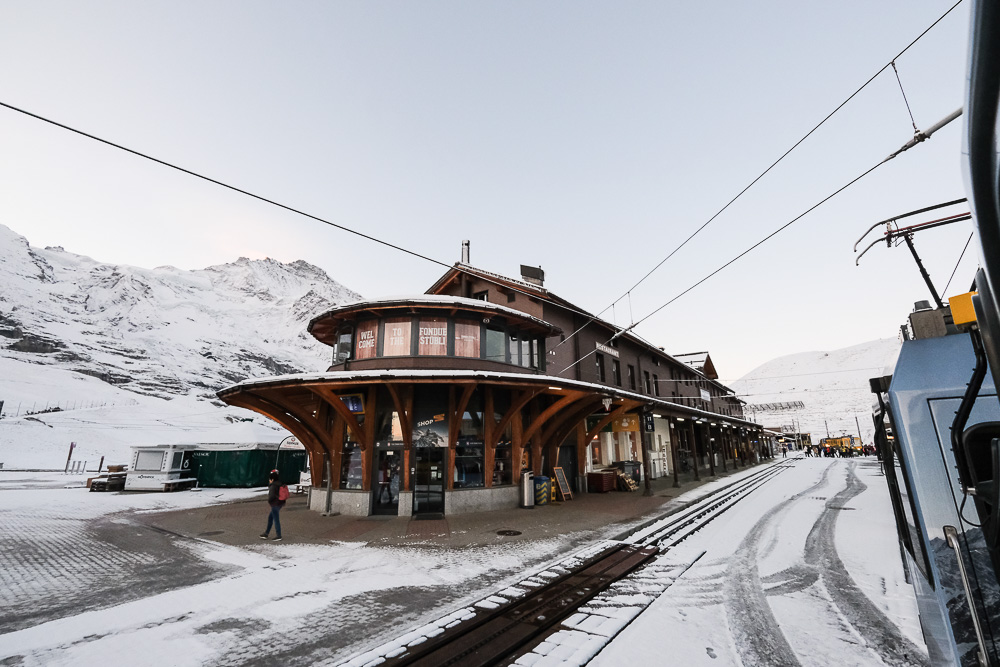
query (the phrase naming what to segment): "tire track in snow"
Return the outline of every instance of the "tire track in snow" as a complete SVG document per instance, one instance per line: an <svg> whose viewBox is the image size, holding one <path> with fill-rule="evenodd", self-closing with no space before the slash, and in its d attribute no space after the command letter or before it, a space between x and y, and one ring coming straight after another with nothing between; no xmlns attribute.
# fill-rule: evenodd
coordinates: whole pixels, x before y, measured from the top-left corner
<svg viewBox="0 0 1000 667"><path fill-rule="evenodd" d="M786 639L773 614L764 591L758 566L760 543L768 524L780 517L787 506L827 485L832 462L824 471L819 481L814 485L771 508L750 530L735 552L726 573L724 588L724 607L734 643L745 665L779 665L796 666L801 664Z"/></svg>
<svg viewBox="0 0 1000 667"><path fill-rule="evenodd" d="M869 648L875 652L888 665L894 667L930 665L928 660L920 649L901 634L897 628L871 601L857 585L840 559L835 542L836 525L839 513L849 501L868 488L855 474L856 462L850 462L847 471L847 486L829 501L807 537L805 551L805 561L816 568L832 600L844 618L864 640Z"/></svg>

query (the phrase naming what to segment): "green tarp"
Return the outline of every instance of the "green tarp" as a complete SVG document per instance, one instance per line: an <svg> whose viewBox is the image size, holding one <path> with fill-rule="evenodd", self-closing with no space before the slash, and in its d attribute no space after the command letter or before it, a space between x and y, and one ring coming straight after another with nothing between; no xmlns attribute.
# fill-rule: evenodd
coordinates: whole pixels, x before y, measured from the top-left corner
<svg viewBox="0 0 1000 667"><path fill-rule="evenodd" d="M278 451L262 449L240 449L236 450L197 450L192 453L192 464L194 465L199 487L258 487L267 485L269 472L277 466L282 484L298 484L301 473L307 467L307 452L303 450L292 450Z"/></svg>

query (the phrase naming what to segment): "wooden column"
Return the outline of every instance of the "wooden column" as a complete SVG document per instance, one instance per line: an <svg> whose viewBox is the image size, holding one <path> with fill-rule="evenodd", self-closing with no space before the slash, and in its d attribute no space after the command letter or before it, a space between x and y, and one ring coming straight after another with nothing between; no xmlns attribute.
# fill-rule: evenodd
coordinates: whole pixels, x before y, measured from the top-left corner
<svg viewBox="0 0 1000 667"><path fill-rule="evenodd" d="M680 435L676 427L676 423L672 418L668 418L669 447L670 447L673 472L673 488L680 488L678 475L679 473L679 464L678 451Z"/></svg>
<svg viewBox="0 0 1000 667"><path fill-rule="evenodd" d="M709 423L705 422L703 425L703 432L707 432L706 443L708 450L710 476L715 477L716 475L714 457L715 449L713 439L712 441L711 427Z"/></svg>
<svg viewBox="0 0 1000 667"><path fill-rule="evenodd" d="M700 462L697 449L697 442L694 429L694 422L690 419L686 420L687 426L687 431L689 438L689 449L692 455L695 480L700 482Z"/></svg>
<svg viewBox="0 0 1000 667"><path fill-rule="evenodd" d="M484 468L484 480L485 488L492 488L495 464L495 451L497 439L494 435L494 429L496 429L493 387L484 387L483 392L483 404L484 452L485 457Z"/></svg>

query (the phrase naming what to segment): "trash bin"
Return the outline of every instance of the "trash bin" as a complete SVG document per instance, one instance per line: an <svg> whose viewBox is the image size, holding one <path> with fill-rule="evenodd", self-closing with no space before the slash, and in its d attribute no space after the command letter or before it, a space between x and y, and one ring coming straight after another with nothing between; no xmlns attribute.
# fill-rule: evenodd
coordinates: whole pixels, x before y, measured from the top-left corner
<svg viewBox="0 0 1000 667"><path fill-rule="evenodd" d="M548 504L551 493L551 485L550 478L545 476L534 476L535 505L541 505Z"/></svg>
<svg viewBox="0 0 1000 667"><path fill-rule="evenodd" d="M520 506L523 508L533 508L534 504L535 496L533 477L533 471L526 471L522 473L521 480L521 502Z"/></svg>

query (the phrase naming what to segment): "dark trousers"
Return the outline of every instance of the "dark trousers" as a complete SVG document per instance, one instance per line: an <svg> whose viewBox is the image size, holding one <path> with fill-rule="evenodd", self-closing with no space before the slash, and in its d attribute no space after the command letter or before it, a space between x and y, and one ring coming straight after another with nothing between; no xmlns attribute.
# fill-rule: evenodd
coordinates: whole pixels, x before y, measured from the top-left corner
<svg viewBox="0 0 1000 667"><path fill-rule="evenodd" d="M274 525L277 537L281 537L281 531L279 514L280 510L280 506L274 506L270 508L265 535L269 534L271 530L272 524Z"/></svg>

